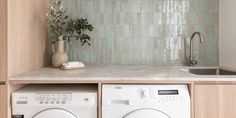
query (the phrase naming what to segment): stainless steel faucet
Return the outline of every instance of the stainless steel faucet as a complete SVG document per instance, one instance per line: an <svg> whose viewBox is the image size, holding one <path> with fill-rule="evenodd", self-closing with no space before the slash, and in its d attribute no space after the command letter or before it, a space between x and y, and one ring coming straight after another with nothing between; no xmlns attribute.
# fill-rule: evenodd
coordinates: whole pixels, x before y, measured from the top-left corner
<svg viewBox="0 0 236 118"><path fill-rule="evenodd" d="M197 36L198 34L200 41L200 43L203 43L204 41L203 37L201 33L197 31L198 32L194 32L191 37L190 40L190 51L189 62L189 66L193 66L197 65L198 62L195 60L194 61L193 54L193 40L196 34Z"/></svg>

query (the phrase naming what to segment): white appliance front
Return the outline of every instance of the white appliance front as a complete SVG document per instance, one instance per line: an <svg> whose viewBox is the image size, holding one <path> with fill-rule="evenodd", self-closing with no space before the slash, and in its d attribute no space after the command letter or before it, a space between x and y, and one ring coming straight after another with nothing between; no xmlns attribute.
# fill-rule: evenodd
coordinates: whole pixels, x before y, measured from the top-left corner
<svg viewBox="0 0 236 118"><path fill-rule="evenodd" d="M111 85L103 85L102 100L102 114L103 118L190 118L190 99L187 85Z"/></svg>
<svg viewBox="0 0 236 118"><path fill-rule="evenodd" d="M64 86L64 88L61 88L57 86L49 85L32 85L28 87L27 87L12 94L13 118L15 116L21 118L20 115L24 118L97 118L97 94L96 90L87 90L80 88L82 87L70 86Z"/></svg>

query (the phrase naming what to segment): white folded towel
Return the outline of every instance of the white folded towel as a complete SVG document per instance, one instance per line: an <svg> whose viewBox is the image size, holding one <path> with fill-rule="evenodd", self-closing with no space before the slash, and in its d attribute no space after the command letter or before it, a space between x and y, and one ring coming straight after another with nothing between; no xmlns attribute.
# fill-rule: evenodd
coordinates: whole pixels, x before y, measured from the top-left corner
<svg viewBox="0 0 236 118"><path fill-rule="evenodd" d="M72 69L76 69L85 68L85 65L81 62L66 62L68 63L63 63L61 67L61 69L66 70Z"/></svg>

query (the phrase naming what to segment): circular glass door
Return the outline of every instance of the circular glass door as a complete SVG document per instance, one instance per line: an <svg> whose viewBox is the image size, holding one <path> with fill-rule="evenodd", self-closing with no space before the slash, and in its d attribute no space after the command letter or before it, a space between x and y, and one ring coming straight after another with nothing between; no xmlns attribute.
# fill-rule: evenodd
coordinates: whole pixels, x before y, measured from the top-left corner
<svg viewBox="0 0 236 118"><path fill-rule="evenodd" d="M56 109L47 109L40 112L33 116L32 118L80 118L78 117L77 117L72 113L66 110L62 109L58 109L54 108Z"/></svg>
<svg viewBox="0 0 236 118"><path fill-rule="evenodd" d="M159 110L150 108L140 108L142 109L137 109L128 113L124 116L121 118L171 118L169 115Z"/></svg>

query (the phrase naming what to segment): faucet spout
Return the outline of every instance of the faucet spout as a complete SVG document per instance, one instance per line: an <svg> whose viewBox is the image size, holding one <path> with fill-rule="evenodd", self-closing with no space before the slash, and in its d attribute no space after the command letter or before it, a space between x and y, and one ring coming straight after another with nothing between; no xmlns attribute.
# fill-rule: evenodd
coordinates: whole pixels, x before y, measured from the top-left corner
<svg viewBox="0 0 236 118"><path fill-rule="evenodd" d="M193 66L197 65L198 62L195 60L194 61L193 54L193 40L196 35L198 35L200 40L200 43L203 43L204 41L204 39L201 33L197 31L198 32L194 32L191 37L190 40L190 51L189 62L189 66Z"/></svg>
<svg viewBox="0 0 236 118"><path fill-rule="evenodd" d="M200 40L200 43L203 43L204 41L204 39L201 33L197 31L198 32L194 32L191 37L190 40L193 40L196 35L198 35Z"/></svg>

